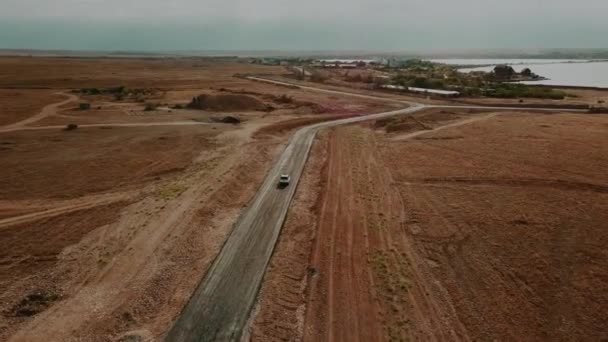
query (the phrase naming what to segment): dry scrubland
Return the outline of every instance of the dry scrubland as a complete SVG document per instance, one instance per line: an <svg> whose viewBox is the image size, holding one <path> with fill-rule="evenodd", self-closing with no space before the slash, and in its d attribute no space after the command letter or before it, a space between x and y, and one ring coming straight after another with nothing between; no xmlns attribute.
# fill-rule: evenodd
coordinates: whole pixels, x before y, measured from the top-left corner
<svg viewBox="0 0 608 342"><path fill-rule="evenodd" d="M322 131L313 149L263 286L250 334L253 340L382 340L395 339L430 340L599 340L608 338L605 316L608 288L605 224L608 220L607 147L608 118L600 115L433 109L403 117ZM47 340L124 341L161 339L213 260L238 216L295 129L314 122L393 109L400 105L253 82L232 76L238 73L264 74L287 79L283 68L251 65L228 59L101 59L0 57L0 289L0 340L20 341ZM581 91L580 97L604 98L606 93ZM239 117L238 126L217 121L227 116ZM196 105L200 110L183 107L203 93ZM73 131L62 130L70 122L80 126ZM77 109L84 102L92 104L89 110ZM385 92L382 97L403 98Z"/></svg>
<svg viewBox="0 0 608 342"><path fill-rule="evenodd" d="M138 59L6 58L0 58L0 286L0 340L27 341L44 339L62 341L73 339L100 340L158 339L164 334L187 300L226 237L242 208L249 200L292 130L308 123L381 110L390 106L371 101L356 101L336 96L319 96L298 90L257 83L233 77L237 73L282 74L282 68L254 66L226 59ZM204 110L183 108L192 98L203 94L211 95L206 101L213 104ZM238 117L242 122L237 126L216 121L228 115ZM121 86L127 89L118 95L104 90ZM79 124L78 129L67 131L62 129L69 123ZM91 110L78 110L79 103L91 103ZM78 92L81 88L98 89L100 93ZM253 108L250 103L263 104L265 108Z"/></svg>
<svg viewBox="0 0 608 342"><path fill-rule="evenodd" d="M332 129L318 139L281 237L263 289L252 336L259 341L300 338L307 341L334 340L600 340L608 338L608 324L604 318L608 302L607 254L608 188L605 171L608 167L608 117L601 115L463 111L433 109L407 117ZM429 130L448 125L444 130Z"/></svg>

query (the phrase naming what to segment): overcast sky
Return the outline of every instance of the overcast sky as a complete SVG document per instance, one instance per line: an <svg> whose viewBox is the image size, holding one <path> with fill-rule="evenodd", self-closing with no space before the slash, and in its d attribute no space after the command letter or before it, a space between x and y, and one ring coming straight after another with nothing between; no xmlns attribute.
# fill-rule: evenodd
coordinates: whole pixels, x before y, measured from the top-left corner
<svg viewBox="0 0 608 342"><path fill-rule="evenodd" d="M78 49L109 50L209 50L283 49L388 50L470 48L527 48L608 47L608 0L305 0L14 0L0 0L0 48Z"/></svg>

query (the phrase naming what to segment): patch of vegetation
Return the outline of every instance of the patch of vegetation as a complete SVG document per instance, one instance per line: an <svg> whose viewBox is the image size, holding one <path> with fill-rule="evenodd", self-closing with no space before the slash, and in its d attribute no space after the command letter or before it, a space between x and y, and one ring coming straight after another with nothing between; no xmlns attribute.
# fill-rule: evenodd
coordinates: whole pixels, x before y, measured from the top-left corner
<svg viewBox="0 0 608 342"><path fill-rule="evenodd" d="M271 107L255 97L247 95L227 94L209 95L211 94L201 94L201 95L194 97L191 102L187 106L187 108L214 111L247 111L252 110L267 111L272 109Z"/></svg>
<svg viewBox="0 0 608 342"><path fill-rule="evenodd" d="M493 85L493 88L487 88L482 90L483 95L491 97L504 98L529 98L552 99L560 100L565 98L567 95L565 92L545 87L535 87L522 84L501 83Z"/></svg>
<svg viewBox="0 0 608 342"><path fill-rule="evenodd" d="M158 90L149 88L128 88L124 86L115 86L117 87L99 88L83 88L79 90L74 90L73 93L79 93L85 95L108 95L113 96L115 101L121 101L125 99L131 99L143 102L145 101L145 98L156 94Z"/></svg>
<svg viewBox="0 0 608 342"><path fill-rule="evenodd" d="M383 306L389 310L387 313L391 318L391 322L383 322L384 327L388 336L388 340L402 340L408 328L407 308L408 295L411 285L409 279L409 263L405 254L399 254L393 247L388 251L379 249L370 253L368 261L373 271L374 277L374 285L380 298L384 304Z"/></svg>
<svg viewBox="0 0 608 342"><path fill-rule="evenodd" d="M79 125L72 123L69 124L68 123L64 129L66 131L70 131L75 130L79 127L77 126Z"/></svg>
<svg viewBox="0 0 608 342"><path fill-rule="evenodd" d="M355 75L351 75L348 73L343 77L345 77L345 81L350 82L361 83L374 83L374 76L371 74L362 75L361 73L356 73Z"/></svg>
<svg viewBox="0 0 608 342"><path fill-rule="evenodd" d="M442 79L434 78L430 78L419 76L412 75L408 74L400 74L392 79L392 83L398 85L406 87L412 87L432 89L447 89L446 85Z"/></svg>
<svg viewBox="0 0 608 342"><path fill-rule="evenodd" d="M284 104L289 104L294 102L294 100L292 97L285 94L275 98L274 101L275 103Z"/></svg>
<svg viewBox="0 0 608 342"><path fill-rule="evenodd" d="M172 183L167 185L160 188L156 193L157 196L165 200L171 200L176 198L180 196L183 192L187 190L187 188L185 185L177 183Z"/></svg>
<svg viewBox="0 0 608 342"><path fill-rule="evenodd" d="M478 72L464 73L458 72L458 66L445 65L417 59L388 61L389 68L398 69L398 73L391 78L390 84L408 87L443 90L454 90L465 96L483 96L499 98L520 98L561 99L574 96L561 91L546 87L541 87L516 83L509 83L504 81L511 81L531 79L540 79L531 70L525 69L520 73L516 73L512 68L507 66L497 67L498 72Z"/></svg>
<svg viewBox="0 0 608 342"><path fill-rule="evenodd" d="M122 94L126 92L126 87L122 86L116 86L118 87L102 88L84 88L80 89L80 93L87 95L111 94Z"/></svg>
<svg viewBox="0 0 608 342"><path fill-rule="evenodd" d="M157 109L157 104L153 103L146 103L144 110L145 111L153 111Z"/></svg>
<svg viewBox="0 0 608 342"><path fill-rule="evenodd" d="M52 305L56 301L60 299L60 295L52 292L40 291L35 291L24 298L18 303L10 310L11 314L16 317L28 317L33 316L43 311Z"/></svg>
<svg viewBox="0 0 608 342"><path fill-rule="evenodd" d="M434 69L437 65L438 64L427 60L415 59L409 59L404 63L403 67L407 69L420 70L425 70Z"/></svg>
<svg viewBox="0 0 608 342"><path fill-rule="evenodd" d="M325 82L328 78L328 76L324 75L324 74L317 71L316 71L312 73L310 77L310 81L314 82L321 83Z"/></svg>

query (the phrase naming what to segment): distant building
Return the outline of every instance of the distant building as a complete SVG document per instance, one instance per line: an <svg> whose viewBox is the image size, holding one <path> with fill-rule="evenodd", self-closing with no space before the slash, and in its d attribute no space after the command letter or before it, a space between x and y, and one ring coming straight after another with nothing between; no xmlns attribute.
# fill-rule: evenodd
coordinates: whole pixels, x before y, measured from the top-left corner
<svg viewBox="0 0 608 342"><path fill-rule="evenodd" d="M344 59L346 60L334 59L325 59L316 61L311 64L312 67L335 68L348 69L354 69L359 67L363 68L372 60L352 60Z"/></svg>
<svg viewBox="0 0 608 342"><path fill-rule="evenodd" d="M461 94L457 91L442 90L412 87L408 87L408 91L412 92L425 94L436 95L446 97L456 97L460 95Z"/></svg>
<svg viewBox="0 0 608 342"><path fill-rule="evenodd" d="M403 91L407 91L415 93L423 94L428 95L434 95L444 97L456 97L461 94L457 91L453 91L433 89L413 87L406 87L398 85L384 85L380 87L382 88L392 90Z"/></svg>
<svg viewBox="0 0 608 342"><path fill-rule="evenodd" d="M383 85L382 88L392 90L406 91L407 89L408 88L403 86L397 85Z"/></svg>

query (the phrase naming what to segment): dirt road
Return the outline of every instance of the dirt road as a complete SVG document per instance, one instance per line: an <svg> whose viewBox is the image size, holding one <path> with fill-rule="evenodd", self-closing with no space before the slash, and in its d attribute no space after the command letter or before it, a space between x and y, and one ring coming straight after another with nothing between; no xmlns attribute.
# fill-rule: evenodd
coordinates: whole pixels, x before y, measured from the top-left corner
<svg viewBox="0 0 608 342"><path fill-rule="evenodd" d="M73 101L77 101L78 97L72 94L60 93L56 94L61 95L67 96L67 99L60 102L54 103L46 106L37 114L24 120L11 124L6 126L0 127L0 132L8 132L23 129L27 125L36 122L45 118L49 116L54 115L57 113L58 108Z"/></svg>
<svg viewBox="0 0 608 342"><path fill-rule="evenodd" d="M58 92L57 95L68 96L65 100L45 106L39 113L21 121L8 125L0 127L0 133L4 133L28 130L46 130L63 129L65 125L31 126L28 125L39 121L48 117L58 115L58 109L62 106L72 102L78 101L78 97L72 94ZM210 124L205 122L189 121L171 121L169 122L154 122L132 123L103 123L81 124L77 127L81 128L118 127L140 127L163 126L175 126L198 125L205 125Z"/></svg>
<svg viewBox="0 0 608 342"><path fill-rule="evenodd" d="M433 128L432 130L428 130L418 131L404 135L400 135L394 138L394 140L405 140L409 139L432 132L436 132L442 130L456 127L473 123L475 122L490 119L500 114L498 113L493 113L479 117L475 117L457 121L453 123L444 125L437 127Z"/></svg>
<svg viewBox="0 0 608 342"><path fill-rule="evenodd" d="M200 285L167 337L167 341L220 340L239 340L243 326L248 318L268 263L294 193L316 133L323 128L415 112L425 108L419 104L406 109L316 124L302 129L295 133L290 142L262 185L251 204L240 217L230 236ZM278 176L283 173L290 174L292 178L292 184L286 189L277 188Z"/></svg>
<svg viewBox="0 0 608 342"><path fill-rule="evenodd" d="M186 307L166 337L166 341L221 340L238 340L241 336L243 327L249 316L292 198L294 194L315 135L322 128L384 118L401 114L412 113L432 106L411 102L305 86L299 88L320 92L371 99L391 101L411 105L405 109L316 124L301 129L295 133L285 150L265 180L249 207L244 210L221 251L208 271ZM292 184L286 189L277 189L277 182L280 174L291 174ZM248 77L252 80L290 86L289 83L255 77ZM501 107L490 107L486 109L509 110ZM446 106L452 108L457 106Z"/></svg>

